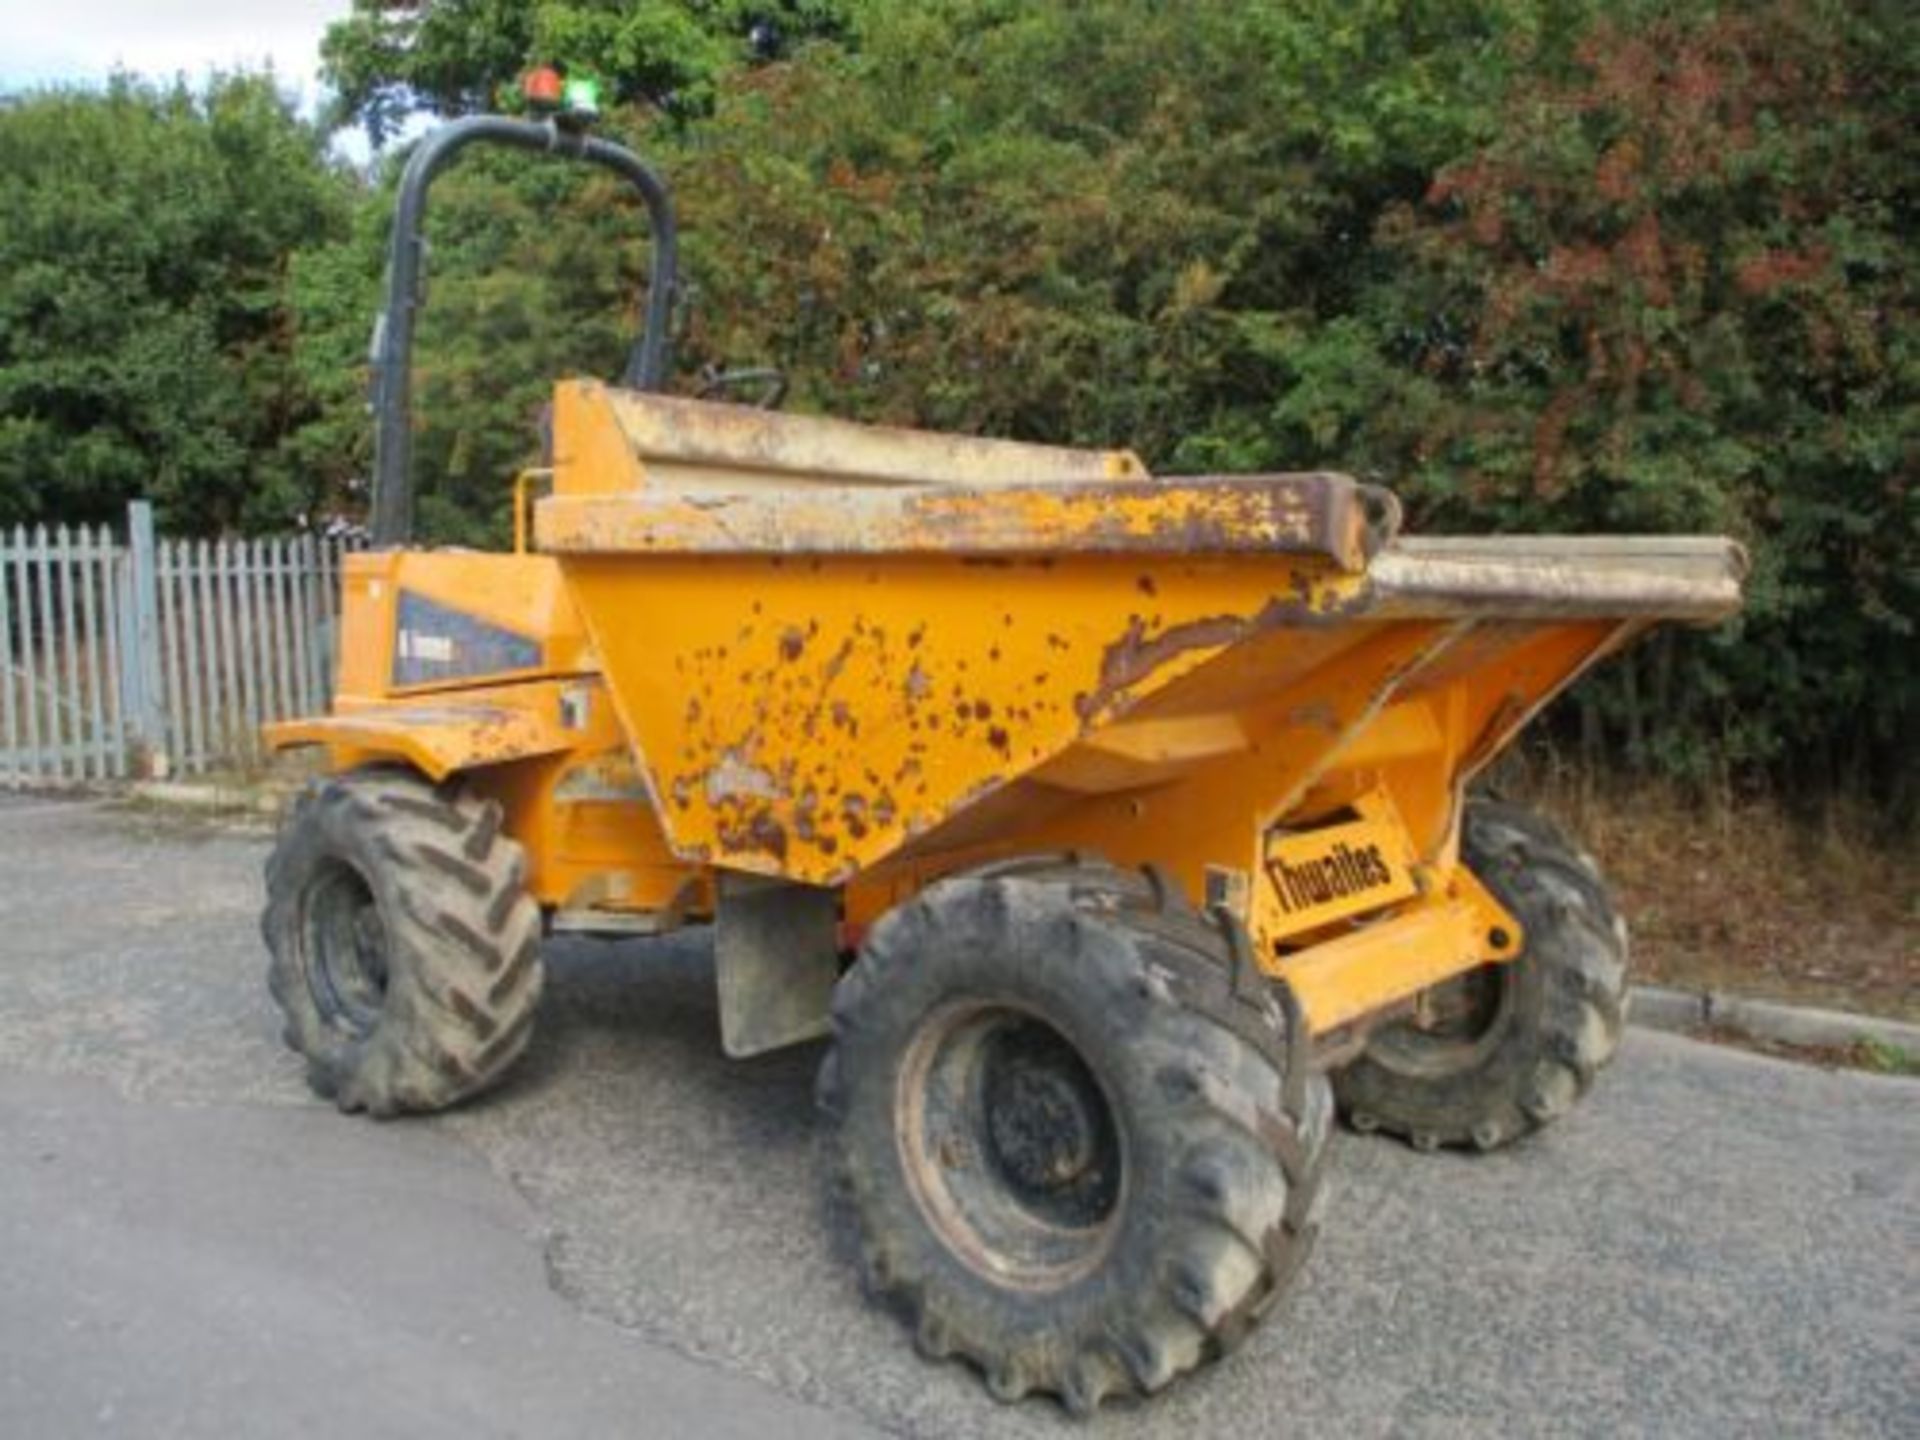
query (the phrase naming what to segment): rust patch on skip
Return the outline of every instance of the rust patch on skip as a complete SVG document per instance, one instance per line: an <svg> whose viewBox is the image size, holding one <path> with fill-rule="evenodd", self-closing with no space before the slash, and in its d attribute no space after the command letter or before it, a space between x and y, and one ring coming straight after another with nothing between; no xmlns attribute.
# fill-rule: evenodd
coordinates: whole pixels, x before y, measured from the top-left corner
<svg viewBox="0 0 1920 1440"><path fill-rule="evenodd" d="M723 850L733 853L765 853L781 864L785 862L788 851L788 839L785 829L769 809L762 808L749 813L741 822L722 820L718 832Z"/></svg>
<svg viewBox="0 0 1920 1440"><path fill-rule="evenodd" d="M852 638L846 638L823 666L821 686L823 691L837 680L844 669L853 651L854 645Z"/></svg>
<svg viewBox="0 0 1920 1440"><path fill-rule="evenodd" d="M844 795L841 806L842 820L849 835L856 841L864 838L869 830L867 819L867 806L864 796L857 793Z"/></svg>
<svg viewBox="0 0 1920 1440"><path fill-rule="evenodd" d="M1197 648L1218 648L1243 638L1254 622L1248 617L1229 615L1206 617L1176 625L1149 637L1145 620L1137 614L1131 617L1126 631L1105 651L1094 691L1075 698L1081 721L1090 722L1115 696L1179 654Z"/></svg>
<svg viewBox="0 0 1920 1440"><path fill-rule="evenodd" d="M1076 695L1074 705L1084 727L1110 708L1119 695L1180 654L1197 649L1220 649L1285 625L1324 626L1365 610L1372 604L1371 586L1363 585L1347 595L1329 587L1316 597L1311 581L1296 575L1293 598L1274 596L1252 616L1225 614L1190 620L1150 634L1147 620L1138 614L1131 616L1126 631L1103 652L1100 674L1092 691Z"/></svg>
<svg viewBox="0 0 1920 1440"><path fill-rule="evenodd" d="M820 836L815 823L815 816L819 806L819 798L814 786L808 785L793 806L793 834L804 843L815 844Z"/></svg>
<svg viewBox="0 0 1920 1440"><path fill-rule="evenodd" d="M779 799L781 793L779 783L771 772L746 760L743 746L733 746L723 751L719 759L707 772L705 789L709 804L718 807L730 801Z"/></svg>

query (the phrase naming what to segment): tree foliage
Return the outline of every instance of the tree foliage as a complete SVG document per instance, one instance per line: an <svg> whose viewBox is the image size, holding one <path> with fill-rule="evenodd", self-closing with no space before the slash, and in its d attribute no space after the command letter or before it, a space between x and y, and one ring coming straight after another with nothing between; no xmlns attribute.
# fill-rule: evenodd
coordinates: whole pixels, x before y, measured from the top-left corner
<svg viewBox="0 0 1920 1440"><path fill-rule="evenodd" d="M322 47L327 73L337 90L340 115L363 125L376 143L391 135L409 115L423 109L444 115L513 107L516 81L529 64L548 63L607 79L620 102L651 105L680 117L706 113L723 77L744 62L776 58L804 39L841 34L841 7L833 0L547 0L531 5L517 0L354 0L352 15L331 27Z"/></svg>
<svg viewBox="0 0 1920 1440"><path fill-rule="evenodd" d="M1920 499L1912 486L1917 421L1912 287L1914 26L1891 9L1781 1L1744 7L1607 13L1586 30L1564 70L1529 76L1504 96L1497 138L1439 169L1424 203L1389 213L1378 238L1400 263L1374 314L1426 319L1382 355L1398 368L1389 427L1356 417L1355 428L1399 458L1407 492L1430 520L1458 527L1731 532L1746 540L1756 565L1744 619L1704 640L1669 635L1588 690L1588 702L1638 762L1691 771L1792 754L1822 782L1912 773L1916 624L1920 609Z"/></svg>
<svg viewBox="0 0 1920 1440"><path fill-rule="evenodd" d="M1171 469L1346 468L1395 485L1425 530L1726 531L1747 543L1755 565L1747 616L1710 636L1670 634L1589 682L1564 716L1591 760L1714 780L1767 764L1817 786L1912 786L1920 503L1912 486L1916 425L1912 287L1914 27L1900 9L1781 0L1744 7L1621 3L1146 6L1117 0L1054 10L951 0L941 6L861 10L858 47L747 77L727 91L692 155L669 147L694 228L692 254L705 291L693 338L701 354L771 354L796 369L805 401L848 414L1051 439L1132 443Z"/></svg>
<svg viewBox="0 0 1920 1440"><path fill-rule="evenodd" d="M1916 806L1914 630L1920 557L1913 292L1917 23L1892 0L1344 0L1022 3L1006 0L552 0L359 0L324 46L344 122L390 137L409 118L510 104L512 79L534 61L598 75L619 102L607 124L666 171L681 202L686 278L679 384L703 363L779 363L799 408L1017 437L1138 447L1161 471L1335 467L1394 485L1422 530L1726 531L1747 544L1755 566L1747 615L1711 635L1666 635L1585 685L1559 722L1596 764L1642 766L1699 779L1766 773L1822 788L1876 789L1891 809ZM471 542L502 535L510 473L537 453L536 415L557 373L614 373L640 314L644 225L616 185L522 157L472 156L437 186L429 227L433 287L419 340L416 428L426 533ZM55 332L43 354L100 384L166 395L122 408L179 418L178 494L234 495L233 466L250 467L282 498L295 480L354 504L365 468L364 361L398 156L364 186L350 222L334 197L303 210L296 195L337 197L339 181L307 161L225 203L255 207L275 255L271 342L238 346L197 318L135 327L175 355L201 344L225 366L87 369L79 330ZM90 427L69 425L35 484L90 486L103 460ZM0 406L0 466L42 450L47 411ZM240 410L202 376L276 376L281 411ZM89 199L101 235L132 222L122 196ZM270 105L256 120L296 149L313 141ZM231 524L230 502L182 505L191 524Z"/></svg>
<svg viewBox="0 0 1920 1440"><path fill-rule="evenodd" d="M26 96L0 113L0 521L114 519L130 496L149 495L170 527L205 532L261 515L282 518L312 491L284 444L314 413L316 402L291 363L294 321L286 283L293 250L344 227L352 192L323 159L323 138L294 117L264 78L217 79L201 94L118 79L102 94L54 92Z"/></svg>

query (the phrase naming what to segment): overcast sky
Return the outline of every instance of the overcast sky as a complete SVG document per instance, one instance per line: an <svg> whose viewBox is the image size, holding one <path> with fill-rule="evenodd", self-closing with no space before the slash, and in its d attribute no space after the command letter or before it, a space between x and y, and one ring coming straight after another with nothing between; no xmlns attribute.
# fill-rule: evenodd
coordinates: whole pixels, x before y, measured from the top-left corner
<svg viewBox="0 0 1920 1440"><path fill-rule="evenodd" d="M350 12L351 0L44 0L0 0L0 91L56 82L99 83L118 66L162 79L183 72L191 79L199 80L210 70L271 63L284 88L296 92L310 109L318 95L318 45L328 23Z"/></svg>

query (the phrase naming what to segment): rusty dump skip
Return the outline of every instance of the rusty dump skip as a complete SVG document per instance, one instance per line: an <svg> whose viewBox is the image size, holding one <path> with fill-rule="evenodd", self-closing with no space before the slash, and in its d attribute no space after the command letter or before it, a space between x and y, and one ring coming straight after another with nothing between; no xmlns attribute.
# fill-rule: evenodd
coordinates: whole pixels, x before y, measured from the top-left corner
<svg viewBox="0 0 1920 1440"><path fill-rule="evenodd" d="M1336 473L1157 481L1038 483L992 487L881 489L829 484L733 494L642 493L626 496L556 496L539 507L538 537L541 548L558 554L821 555L955 554L988 557L1045 557L1064 551L1155 554L1285 553L1323 558L1346 571L1363 567L1372 542L1355 482Z"/></svg>
<svg viewBox="0 0 1920 1440"><path fill-rule="evenodd" d="M1656 617L1708 621L1738 605L1740 556L1726 541L1389 540L1392 503L1339 474L1153 480L1132 456L913 434L579 386L562 386L556 408L555 493L537 507L537 546L558 560L655 797L668 844L683 861L835 885L896 859L1050 839L1176 863L1199 894L1208 851L1244 857L1251 833L1303 804L1340 804L1341 753L1390 726L1402 746L1430 745L1437 789L1448 788L1592 660ZM1106 797L1205 781L1182 825L1207 815L1216 832L1152 853L1152 837L1099 810ZM1448 834L1439 801L1407 804L1429 844Z"/></svg>
<svg viewBox="0 0 1920 1440"><path fill-rule="evenodd" d="M557 389L556 416L560 466L575 466L562 488L626 490L641 473L656 489L733 491L831 478L837 484L876 486L993 486L1022 483L1040 475L1064 483L1145 477L1147 470L1130 450L1090 450L906 429L626 391L589 382L565 382Z"/></svg>
<svg viewBox="0 0 1920 1440"><path fill-rule="evenodd" d="M1371 492L1342 474L1321 473L1152 480L1132 452L1082 450L901 430L616 391L589 384L563 385L556 408L555 492L538 507L538 547L561 555L955 555L1031 557L1063 553L1285 553L1322 558L1347 571L1361 568L1383 533Z"/></svg>
<svg viewBox="0 0 1920 1440"><path fill-rule="evenodd" d="M1478 538L1400 538L1372 567L1370 575L1380 614L1467 615L1495 610L1508 619L1570 617L1596 614L1711 623L1736 611L1749 562L1741 546L1719 537L1617 537L1499 536Z"/></svg>

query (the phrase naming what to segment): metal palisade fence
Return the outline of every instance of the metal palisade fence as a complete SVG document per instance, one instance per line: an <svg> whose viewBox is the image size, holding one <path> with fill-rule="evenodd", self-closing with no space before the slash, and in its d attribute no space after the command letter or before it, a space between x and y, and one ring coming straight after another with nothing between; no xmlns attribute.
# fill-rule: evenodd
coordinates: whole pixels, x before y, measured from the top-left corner
<svg viewBox="0 0 1920 1440"><path fill-rule="evenodd" d="M192 774L248 764L260 758L259 727L266 721L325 709L330 701L341 541L308 536L212 541L156 539L149 504L132 504L125 541L103 526L0 530L0 786L95 781L142 775Z"/></svg>

